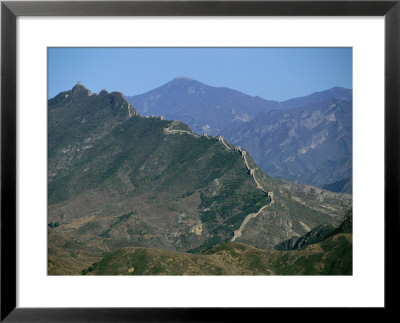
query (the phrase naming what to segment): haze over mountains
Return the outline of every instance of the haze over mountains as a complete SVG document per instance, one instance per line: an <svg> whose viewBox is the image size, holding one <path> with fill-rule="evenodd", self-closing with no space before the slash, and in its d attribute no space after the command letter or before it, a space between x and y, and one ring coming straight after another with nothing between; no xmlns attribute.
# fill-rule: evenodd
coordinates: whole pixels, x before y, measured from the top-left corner
<svg viewBox="0 0 400 323"><path fill-rule="evenodd" d="M233 89L212 87L186 77L178 77L164 85L141 95L127 97L128 101L142 114L160 116L185 122L198 134L223 135L229 141L248 150L261 169L270 175L296 182L318 186L337 192L352 193L352 90L337 87L302 97L280 102L250 96Z"/></svg>
<svg viewBox="0 0 400 323"><path fill-rule="evenodd" d="M217 137L196 135L185 123L154 117L142 117L121 93L102 91L98 94L93 94L80 83L71 90L62 92L48 101L48 249L50 274L79 274L100 260L123 248L139 247L175 252L204 253L222 243L228 243L236 235L236 241L258 248L272 248L279 243L295 236L300 237L319 225L326 224L338 226L352 203L350 195L334 193L316 188L273 179L259 169L252 156L227 141ZM150 253L146 251L131 261L143 262ZM246 259L245 269L254 268L250 257ZM155 251L156 261L165 259L164 254ZM321 248L318 252L319 261L323 261L325 252ZM313 266L312 273L319 272L318 265ZM273 273L281 272L274 267ZM107 267L110 272L116 268ZM129 265L128 270L135 266Z"/></svg>

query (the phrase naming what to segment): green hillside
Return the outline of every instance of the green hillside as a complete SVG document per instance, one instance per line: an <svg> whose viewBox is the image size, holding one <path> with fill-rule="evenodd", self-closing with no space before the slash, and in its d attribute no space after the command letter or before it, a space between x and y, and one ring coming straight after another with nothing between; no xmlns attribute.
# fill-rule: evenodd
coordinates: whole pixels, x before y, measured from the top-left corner
<svg viewBox="0 0 400 323"><path fill-rule="evenodd" d="M124 248L110 254L100 261L95 263L82 271L82 275L352 275L352 241L351 234L338 234L319 244L312 245L300 250L288 251L279 251L260 249L242 243L230 242L219 245L201 254L189 254L149 248Z"/></svg>
<svg viewBox="0 0 400 323"><path fill-rule="evenodd" d="M101 260L82 270L81 275L352 275L352 234L347 232L352 230L351 223L352 215L350 210L346 215L344 220L337 228L333 228L323 239L319 234L320 241L316 242L315 235L311 235L314 240L309 238L313 230L298 239L303 242L302 246L293 247L291 251L281 251L257 248L249 245L235 242L225 242L199 254L192 254L168 251L151 248L123 248L109 254Z"/></svg>

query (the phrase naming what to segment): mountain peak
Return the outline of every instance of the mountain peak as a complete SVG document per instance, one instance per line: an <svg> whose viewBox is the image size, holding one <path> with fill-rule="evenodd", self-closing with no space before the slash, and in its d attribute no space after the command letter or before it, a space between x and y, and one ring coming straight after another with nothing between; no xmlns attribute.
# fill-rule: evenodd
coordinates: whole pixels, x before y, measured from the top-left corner
<svg viewBox="0 0 400 323"><path fill-rule="evenodd" d="M342 87L335 86L326 90L314 92L314 93L310 95L323 95L327 96L331 95L335 96L339 96L339 97L348 95L353 92L351 91L353 90Z"/></svg>
<svg viewBox="0 0 400 323"><path fill-rule="evenodd" d="M99 95L108 95L109 93L104 87L99 93Z"/></svg>
<svg viewBox="0 0 400 323"><path fill-rule="evenodd" d="M73 87L71 92L80 95L86 95L91 96L92 94L90 90L88 89L78 81L76 85Z"/></svg>
<svg viewBox="0 0 400 323"><path fill-rule="evenodd" d="M178 76L176 77L171 81L187 80L185 81L192 81L194 80L190 78L185 76Z"/></svg>
<svg viewBox="0 0 400 323"><path fill-rule="evenodd" d="M329 90L333 91L331 90L340 91L338 90L343 91L352 92L352 89L345 88L343 87L336 86L329 89Z"/></svg>
<svg viewBox="0 0 400 323"><path fill-rule="evenodd" d="M81 90L83 90L90 91L78 81L76 85L72 88L72 91L75 92Z"/></svg>

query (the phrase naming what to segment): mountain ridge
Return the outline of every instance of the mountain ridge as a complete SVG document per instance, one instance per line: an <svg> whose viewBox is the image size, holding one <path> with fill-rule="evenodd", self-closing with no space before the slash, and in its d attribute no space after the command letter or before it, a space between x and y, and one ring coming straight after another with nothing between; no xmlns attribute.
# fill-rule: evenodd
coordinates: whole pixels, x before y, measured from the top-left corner
<svg viewBox="0 0 400 323"><path fill-rule="evenodd" d="M82 275L105 275L109 274L132 275L189 275L300 275L352 275L352 213L350 209L346 214L342 223L336 228L330 225L322 225L315 228L302 237L294 237L275 246L275 250L262 249L244 243L228 242L215 246L195 257L178 253L146 248L128 248L116 251L104 258L99 262L82 271Z"/></svg>
<svg viewBox="0 0 400 323"><path fill-rule="evenodd" d="M351 144L352 128L347 125L352 122L352 90L340 87L335 87L300 97L280 102L249 96L241 92L223 87L212 87L198 81L184 77L175 79L155 89L137 96L127 96L127 100L137 107L141 113L179 120L188 124L198 134L222 135L231 142L248 150L261 168L272 176L298 182L317 186L337 192L352 193L352 148ZM299 110L307 111L312 107L320 112L321 118L330 108L333 103L348 107L345 114L341 113L339 120L334 110L325 124L330 133L318 128L315 133L312 124L298 129L294 118L285 124L286 129L273 129L271 119L280 124L288 119L285 115L294 115ZM267 141L273 136L283 147ZM307 117L311 123L320 116L315 114ZM261 123L265 124L266 129L255 131L254 124L259 128ZM338 123L337 129L332 129L332 122ZM345 124L347 133L339 132ZM285 139L292 141L288 147ZM318 137L322 138L323 143L319 143ZM293 132L297 136L294 142ZM278 165L271 165L274 161Z"/></svg>
<svg viewBox="0 0 400 323"><path fill-rule="evenodd" d="M233 242L224 243L198 255L180 253L148 248L126 248L115 251L101 260L82 270L82 275L352 275L352 234L338 234L321 242L308 246L301 250L285 251L265 250L241 243Z"/></svg>
<svg viewBox="0 0 400 323"><path fill-rule="evenodd" d="M335 181L339 192L351 193L352 175L352 107L350 101L333 99L326 100L288 110L263 112L251 121L226 129L221 133L233 143L245 147L252 155L263 170L274 177L335 190ZM339 181L343 181L340 187Z"/></svg>
<svg viewBox="0 0 400 323"><path fill-rule="evenodd" d="M77 274L84 268L113 251L124 247L155 247L167 250L201 252L222 242L230 240L248 214L255 213L273 200L257 187L274 194L274 203L248 222L237 241L244 242L251 238L251 245L273 247L276 243L294 235L301 235L307 232L304 225L311 227L327 222L336 224L340 222L342 211L351 204L351 197L315 191L322 204L334 205L335 209L316 207L311 202L308 190L299 194L263 173L248 154L245 159L239 149L222 138L198 135L182 122L165 120L159 117L143 117L127 102L121 93L103 91L96 95L79 85L74 92L66 91L49 100L48 167L48 217L49 274L60 274L60 267L71 265L71 270L64 269L66 274ZM255 233L253 221L258 223ZM296 201L290 195L295 193ZM59 226L49 225L56 222Z"/></svg>
<svg viewBox="0 0 400 323"><path fill-rule="evenodd" d="M328 99L333 98L341 100L352 100L352 89L348 89L343 87L336 87L338 86L321 91L317 91L312 93L308 95L303 96L294 98L280 102L280 108L290 109L303 106L313 102L320 101Z"/></svg>
<svg viewBox="0 0 400 323"><path fill-rule="evenodd" d="M176 119L189 124L196 133L201 134L205 132L211 135L217 135L220 130L227 126L226 119L230 117L232 123L236 120L248 120L264 109L269 109L274 107L278 107L278 102L265 100L258 97L253 97L236 90L230 89L226 87L213 87L192 79L182 78L176 78L171 81L143 94L134 96L127 96L127 100L132 104L137 107L141 114L154 115L162 115L167 118ZM201 105L203 112L197 108ZM161 96L163 101L159 103ZM203 113L208 117L201 116Z"/></svg>

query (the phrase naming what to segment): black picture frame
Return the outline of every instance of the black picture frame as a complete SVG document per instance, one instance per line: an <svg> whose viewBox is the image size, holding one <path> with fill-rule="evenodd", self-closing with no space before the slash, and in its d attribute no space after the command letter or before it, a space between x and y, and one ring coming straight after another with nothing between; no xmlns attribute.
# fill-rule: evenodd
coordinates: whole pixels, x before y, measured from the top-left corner
<svg viewBox="0 0 400 323"><path fill-rule="evenodd" d="M247 321L258 320L259 315L265 315L265 309L221 308L206 309L202 308L111 308L17 308L16 269L16 130L16 17L21 16L384 16L385 20L385 254L385 310L396 310L396 297L394 292L399 285L399 280L395 264L398 253L398 247L394 240L399 235L399 208L400 204L399 183L400 148L399 141L400 99L400 0L362 1L275 1L261 0L257 1L92 1L67 2L47 1L40 2L2 1L1 6L1 286L1 321L10 322L131 322L169 322L238 321L247 316ZM267 309L271 311L285 311L285 320L294 313L285 309Z"/></svg>

